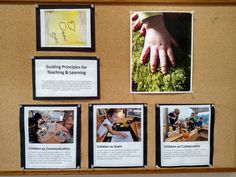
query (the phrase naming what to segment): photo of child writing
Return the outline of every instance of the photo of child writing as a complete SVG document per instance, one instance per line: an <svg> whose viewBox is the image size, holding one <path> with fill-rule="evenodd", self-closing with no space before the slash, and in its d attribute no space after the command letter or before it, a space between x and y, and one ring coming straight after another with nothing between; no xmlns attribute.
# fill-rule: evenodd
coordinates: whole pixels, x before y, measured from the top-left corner
<svg viewBox="0 0 236 177"><path fill-rule="evenodd" d="M146 105L141 103L137 104L134 103L130 104L123 104L118 103L114 104L93 104L89 105L89 151L91 155L89 157L89 164L90 168L92 167L139 167L144 165L146 160L145 151L146 153Z"/></svg>
<svg viewBox="0 0 236 177"><path fill-rule="evenodd" d="M173 12L151 11L136 11L131 13L130 17L131 43L131 92L159 92L184 92L191 91L191 81L192 59L192 13L188 12Z"/></svg>
<svg viewBox="0 0 236 177"><path fill-rule="evenodd" d="M131 109L123 108L111 108L107 109L97 109L97 137L96 141L99 142L128 142L141 141L141 109L135 108L129 108Z"/></svg>
<svg viewBox="0 0 236 177"><path fill-rule="evenodd" d="M29 126L29 142L32 143L47 143L51 144L60 143L73 143L73 128L74 124L73 111L51 110L30 110L28 114L29 116L28 122Z"/></svg>

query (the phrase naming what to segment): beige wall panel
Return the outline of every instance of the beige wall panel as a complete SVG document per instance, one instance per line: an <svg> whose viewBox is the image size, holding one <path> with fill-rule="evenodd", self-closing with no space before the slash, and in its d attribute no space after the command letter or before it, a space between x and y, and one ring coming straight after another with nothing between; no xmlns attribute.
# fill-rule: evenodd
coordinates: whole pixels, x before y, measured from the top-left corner
<svg viewBox="0 0 236 177"><path fill-rule="evenodd" d="M214 166L219 167L236 167L236 116L235 112L236 108L236 30L236 6L180 6L140 5L114 5L100 4L96 5L95 14L96 52L43 52L36 51L35 16L35 8L33 4L21 5L0 5L0 100L1 104L0 109L1 113L0 120L0 135L1 139L0 152L0 170L19 170L20 166L19 105L22 104L73 104L75 103L82 104L82 113L81 118L82 126L81 169L88 169L88 103L148 103L148 167L155 167L155 109L154 107L156 103L212 103L216 104L214 143ZM129 10L163 10L194 11L194 16L193 77L193 94L129 94L130 64L130 55ZM31 57L35 55L48 56L80 56L100 56L100 84L101 98L94 100L32 101L32 76Z"/></svg>

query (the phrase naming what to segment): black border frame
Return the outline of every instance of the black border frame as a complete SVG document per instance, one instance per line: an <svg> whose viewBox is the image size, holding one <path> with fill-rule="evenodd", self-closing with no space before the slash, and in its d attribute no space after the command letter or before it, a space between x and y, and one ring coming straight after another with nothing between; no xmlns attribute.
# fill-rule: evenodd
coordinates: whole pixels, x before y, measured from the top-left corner
<svg viewBox="0 0 236 177"><path fill-rule="evenodd" d="M171 168L176 167L174 168L189 167L206 167L213 166L213 158L214 148L213 150L214 142L214 131L215 113L215 104L208 104L210 103L202 104L191 104L187 103L189 104L156 104L155 107L156 113L155 117L156 125L156 166L162 168ZM162 134L160 127L160 106L169 106L177 105L175 106L180 106L197 105L195 106L202 105L206 105L210 106L211 115L210 120L211 120L210 131L210 138L209 143L210 145L209 150L210 148L209 161L209 165L196 165L184 166L186 165L178 166L162 166L161 163L161 132Z"/></svg>
<svg viewBox="0 0 236 177"><path fill-rule="evenodd" d="M36 47L37 51L81 51L94 52L95 50L95 17L94 13L95 7L93 4L89 5L76 5L70 4L72 5L37 5L36 8ZM40 15L40 10L43 9L90 9L90 14L91 20L90 24L91 28L91 47L50 47L42 47L41 44L41 29L40 20L41 22Z"/></svg>
<svg viewBox="0 0 236 177"><path fill-rule="evenodd" d="M27 107L66 107L76 107L77 115L77 130L76 134L77 140L75 144L76 144L76 167L72 169L75 169L80 168L80 163L81 158L80 154L81 150L81 105L79 104L61 104L49 105L45 105L39 104L41 105L26 104L28 105L20 105L19 109L20 121L20 148L21 164L21 168L28 169L33 169L31 168L26 168L25 165L25 130L24 125L25 127L25 123L24 114L25 116L24 108ZM47 168L36 168L39 169L49 169ZM54 168L49 168L52 169L56 169ZM67 168L62 168L65 169L69 169ZM68 168L71 169L73 168Z"/></svg>
<svg viewBox="0 0 236 177"><path fill-rule="evenodd" d="M33 96L33 100L66 100L87 99L99 99L100 97L100 61L98 57L92 56L34 56L36 57L32 58L32 80ZM45 60L43 59L56 60L85 60L83 61L90 60L96 60L97 62L97 95L95 96L87 96L83 97L79 96L70 97L64 96L57 96L53 97L48 96L46 97L40 96L36 96L36 72L35 68L36 68L35 60Z"/></svg>
<svg viewBox="0 0 236 177"><path fill-rule="evenodd" d="M101 104L89 104L88 107L89 124L88 125L89 144L88 157L88 167L91 168L134 168L145 167L147 164L147 104L145 103L107 103L109 104L105 103L104 104L100 103ZM143 139L144 137L143 144L143 166L120 166L116 167L114 166L108 166L98 167L94 166L94 156L93 152L94 148L93 135L94 130L93 127L93 114L94 106L96 105L121 105L119 106L126 105L142 105L143 107Z"/></svg>

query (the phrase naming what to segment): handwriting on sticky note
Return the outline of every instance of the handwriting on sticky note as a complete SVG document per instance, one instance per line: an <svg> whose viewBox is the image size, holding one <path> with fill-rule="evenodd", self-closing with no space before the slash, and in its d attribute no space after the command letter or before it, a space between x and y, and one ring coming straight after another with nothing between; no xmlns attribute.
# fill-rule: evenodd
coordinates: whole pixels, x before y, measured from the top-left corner
<svg viewBox="0 0 236 177"><path fill-rule="evenodd" d="M75 25L74 21L69 21L68 23L67 21L67 25L69 29L70 30L75 31Z"/></svg>
<svg viewBox="0 0 236 177"><path fill-rule="evenodd" d="M87 32L86 25L86 15L82 13L84 12L72 11L47 11L49 12L45 12L45 27L46 45L60 45L65 46L63 45L73 46L77 46L86 45L87 42L85 37Z"/></svg>

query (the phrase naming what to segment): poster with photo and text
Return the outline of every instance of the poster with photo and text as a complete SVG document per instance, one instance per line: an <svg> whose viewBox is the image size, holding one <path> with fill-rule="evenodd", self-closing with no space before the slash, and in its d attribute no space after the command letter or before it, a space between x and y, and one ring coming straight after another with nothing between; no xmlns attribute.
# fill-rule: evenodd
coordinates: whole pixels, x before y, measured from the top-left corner
<svg viewBox="0 0 236 177"><path fill-rule="evenodd" d="M146 163L146 105L142 104L109 104L103 105L98 104L96 105L91 105L89 108L89 117L90 121L89 126L89 168L96 167L143 167Z"/></svg>
<svg viewBox="0 0 236 177"><path fill-rule="evenodd" d="M214 106L207 104L205 105L157 105L156 110L156 115L157 129L156 136L157 140L156 159L156 165L162 167L185 166L207 166L212 165L213 151L213 136L214 114Z"/></svg>
<svg viewBox="0 0 236 177"><path fill-rule="evenodd" d="M80 118L79 120L80 112L80 105L60 105L56 106L48 105L23 105L20 109L20 119L21 141L21 167L28 169L36 169L59 168L78 168L80 164L79 155L77 152L80 152L80 146L79 142L80 138L78 134L80 127Z"/></svg>

